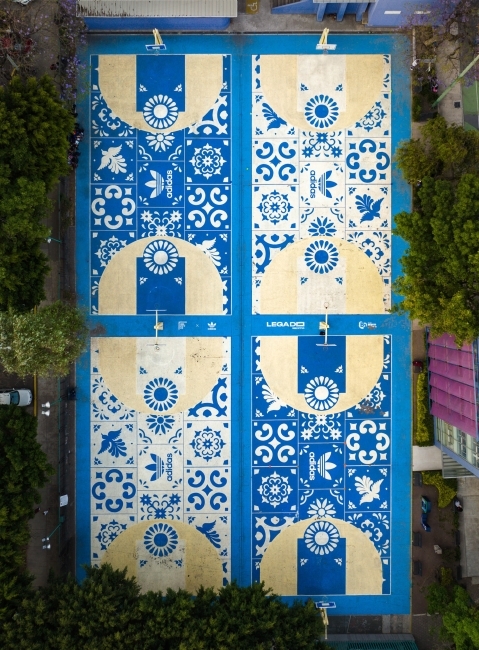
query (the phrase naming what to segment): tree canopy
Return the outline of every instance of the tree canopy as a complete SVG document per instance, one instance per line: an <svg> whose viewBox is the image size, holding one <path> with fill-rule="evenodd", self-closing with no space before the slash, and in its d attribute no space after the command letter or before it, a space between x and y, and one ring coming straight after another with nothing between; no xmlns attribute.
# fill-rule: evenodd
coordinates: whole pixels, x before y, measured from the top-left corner
<svg viewBox="0 0 479 650"><path fill-rule="evenodd" d="M479 334L479 177L466 173L457 183L425 177L417 194L415 209L412 213L403 212L395 217L396 227L394 232L406 240L409 246L401 261L404 275L395 282L395 290L405 298L395 309L409 312L412 319L418 319L421 324L430 324L433 337L447 332L455 336L458 344L471 340Z"/></svg>
<svg viewBox="0 0 479 650"><path fill-rule="evenodd" d="M185 590L141 594L136 581L126 577L126 571L113 570L108 564L98 568L86 567L87 576L80 585L73 576L66 579L52 578L44 590L28 592L15 616L4 623L0 632L0 641L4 650L40 650L80 648L84 650L228 650L308 650L325 648L319 640L323 627L321 620L311 601L305 605L298 603L290 607L264 589L261 583L242 588L234 583L224 587L217 593L211 589L200 589L195 598Z"/></svg>
<svg viewBox="0 0 479 650"><path fill-rule="evenodd" d="M41 251L40 246L49 233L43 222L52 206L47 197L43 181L33 181L23 177L10 181L5 177L0 177L0 310L13 309L22 311L31 309L44 299L44 280L50 269L46 255Z"/></svg>
<svg viewBox="0 0 479 650"><path fill-rule="evenodd" d="M39 79L31 78L23 81L16 77L8 84L0 88L0 175L12 181L21 177L44 183L46 192L50 191L60 177L68 174L67 155L69 145L67 137L74 127L74 117L64 106L52 80L47 75Z"/></svg>
<svg viewBox="0 0 479 650"><path fill-rule="evenodd" d="M13 309L19 311L30 310L45 298L44 282L49 270L48 259L40 248L49 232L45 226L45 221L52 207L47 195L60 177L67 174L69 170L67 163L68 137L74 126L74 117L64 106L52 81L47 76L37 80L32 78L25 81L15 78L8 84L0 89L0 310Z"/></svg>
<svg viewBox="0 0 479 650"><path fill-rule="evenodd" d="M453 642L456 650L476 650L479 646L479 610L472 601L466 590L459 586L454 586L435 583L429 586L427 591L428 613L433 614L439 613L442 617L442 636Z"/></svg>
<svg viewBox="0 0 479 650"><path fill-rule="evenodd" d="M479 132L466 130L460 126L448 124L443 117L439 116L426 122L421 128L421 138L402 142L396 151L395 158L398 166L407 182L414 184L428 176L437 179L441 178L454 181L458 181L464 173L479 174Z"/></svg>
<svg viewBox="0 0 479 650"><path fill-rule="evenodd" d="M40 498L38 490L46 484L49 475L53 473L53 468L48 464L46 456L36 438L37 428L37 419L18 406L0 406L0 590L0 619L18 605L30 583L30 577L23 572L24 562L24 549L29 540L28 520L33 516L33 508Z"/></svg>
<svg viewBox="0 0 479 650"><path fill-rule="evenodd" d="M479 134L455 125L448 125L442 117L436 117L422 126L420 139L403 142L397 150L396 161L407 182L413 184L413 211L395 215L395 233L403 238L410 246L401 260L403 275L396 280L394 288L405 300L393 307L393 311L409 312L411 319L418 319L422 325L430 324L433 336L448 333L455 335L458 345L479 335Z"/></svg>
<svg viewBox="0 0 479 650"><path fill-rule="evenodd" d="M68 374L70 364L84 351L87 332L84 313L78 308L57 300L54 304L41 307L34 313L30 312L19 313L14 311L0 312L0 359L6 371L22 376L36 374L40 376L62 376Z"/></svg>

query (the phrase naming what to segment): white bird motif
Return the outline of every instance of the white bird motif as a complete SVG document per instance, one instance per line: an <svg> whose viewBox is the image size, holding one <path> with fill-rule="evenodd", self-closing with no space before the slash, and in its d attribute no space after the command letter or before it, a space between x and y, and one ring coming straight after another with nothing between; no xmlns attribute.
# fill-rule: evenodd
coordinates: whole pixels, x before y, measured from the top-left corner
<svg viewBox="0 0 479 650"><path fill-rule="evenodd" d="M271 391L269 385L265 384L262 389L262 395L264 400L268 403L267 412L280 410L282 407L286 407L288 405L279 398Z"/></svg>
<svg viewBox="0 0 479 650"><path fill-rule="evenodd" d="M218 268L221 264L221 256L218 250L215 248L216 238L211 239L213 240L205 240L201 243L197 243L196 246L202 250L212 261Z"/></svg>
<svg viewBox="0 0 479 650"><path fill-rule="evenodd" d="M124 158L120 153L122 146L122 145L116 147L111 147L106 151L102 150L102 154L101 163L98 170L100 170L106 167L114 174L119 173L126 173L126 162Z"/></svg>
<svg viewBox="0 0 479 650"><path fill-rule="evenodd" d="M355 477L355 485L358 493L363 495L360 500L359 504L372 502L375 499L380 499L379 493L381 485L384 479L381 479L375 482L373 482L371 478L367 476L361 477Z"/></svg>

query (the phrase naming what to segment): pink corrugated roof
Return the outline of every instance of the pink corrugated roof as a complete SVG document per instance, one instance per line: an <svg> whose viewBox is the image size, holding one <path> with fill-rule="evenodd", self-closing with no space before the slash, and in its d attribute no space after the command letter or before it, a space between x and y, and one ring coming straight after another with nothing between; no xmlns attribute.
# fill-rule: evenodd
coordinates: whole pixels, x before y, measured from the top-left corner
<svg viewBox="0 0 479 650"><path fill-rule="evenodd" d="M457 349L457 345L456 345L454 337L448 334L445 334L435 339L429 339L429 344L432 344L453 349ZM460 349L464 351L472 351L472 344L464 344Z"/></svg>
<svg viewBox="0 0 479 650"><path fill-rule="evenodd" d="M472 436L476 437L477 419L476 394L474 372L474 354L472 344L467 344L458 349L452 336L446 334L433 340L429 339L428 352L428 362L431 408L431 413Z"/></svg>
<svg viewBox="0 0 479 650"><path fill-rule="evenodd" d="M455 366L446 362L434 359L429 359L429 371L432 376L437 374L457 381L472 386L474 385L474 371L470 368L464 368L460 366Z"/></svg>
<svg viewBox="0 0 479 650"><path fill-rule="evenodd" d="M467 368L473 368L473 355L471 351L460 350L456 349L448 348L444 346L439 346L434 344L430 344L428 350L428 356L433 359L441 360L453 365L461 366Z"/></svg>
<svg viewBox="0 0 479 650"><path fill-rule="evenodd" d="M435 387L449 394L471 403L475 406L475 392L474 387L454 380L454 379L431 373L430 378L430 386Z"/></svg>
<svg viewBox="0 0 479 650"><path fill-rule="evenodd" d="M470 419L475 419L476 413L475 404L463 400L456 396L432 386L430 392L430 397L432 401L442 405Z"/></svg>
<svg viewBox="0 0 479 650"><path fill-rule="evenodd" d="M431 409L431 414L442 419L446 422L468 434L475 437L476 435L476 420L472 420L449 409L439 404L434 403Z"/></svg>

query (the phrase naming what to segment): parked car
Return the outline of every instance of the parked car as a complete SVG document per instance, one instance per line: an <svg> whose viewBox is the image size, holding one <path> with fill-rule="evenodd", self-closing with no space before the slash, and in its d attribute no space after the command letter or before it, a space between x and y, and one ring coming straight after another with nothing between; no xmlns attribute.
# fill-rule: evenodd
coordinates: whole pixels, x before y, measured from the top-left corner
<svg viewBox="0 0 479 650"><path fill-rule="evenodd" d="M33 399L32 392L28 389L0 389L0 405L6 405L27 406L31 404Z"/></svg>

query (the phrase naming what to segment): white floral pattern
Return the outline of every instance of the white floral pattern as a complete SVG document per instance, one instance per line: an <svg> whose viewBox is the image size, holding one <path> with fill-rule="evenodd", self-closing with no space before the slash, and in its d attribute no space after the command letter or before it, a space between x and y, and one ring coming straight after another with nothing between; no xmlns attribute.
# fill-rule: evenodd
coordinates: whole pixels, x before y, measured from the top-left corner
<svg viewBox="0 0 479 650"><path fill-rule="evenodd" d="M190 161L194 168L194 173L206 177L204 178L209 179L214 175L219 175L223 166L226 161L222 155L221 148L214 147L207 143L207 144L200 148L195 148L193 157Z"/></svg>
<svg viewBox="0 0 479 650"><path fill-rule="evenodd" d="M273 472L270 476L262 477L261 484L258 489L259 492L263 501L276 508L281 504L288 502L288 499L293 490L288 481L288 477L282 476L275 472Z"/></svg>
<svg viewBox="0 0 479 650"><path fill-rule="evenodd" d="M304 538L307 548L313 553L317 555L327 555L337 547L340 537L338 529L330 523L325 521L320 521L312 524L307 528L304 534Z"/></svg>
<svg viewBox="0 0 479 650"><path fill-rule="evenodd" d="M177 105L171 98L166 95L155 95L145 103L143 111L143 116L147 124L156 129L165 129L173 125L177 120L179 113Z"/></svg>
<svg viewBox="0 0 479 650"><path fill-rule="evenodd" d="M143 260L147 269L152 273L160 275L166 274L173 270L176 266L179 258L178 251L175 246L166 240L158 240L148 244L143 253Z"/></svg>
<svg viewBox="0 0 479 650"><path fill-rule="evenodd" d="M126 240L119 240L115 235L106 240L100 240L100 245L99 249L94 254L99 258L101 267L106 267L116 253L118 253L122 248L126 246L127 242Z"/></svg>
<svg viewBox="0 0 479 650"><path fill-rule="evenodd" d="M153 148L155 152L161 151L163 152L170 148L174 142L174 136L167 134L159 132L160 133L146 135L146 139L149 146Z"/></svg>
<svg viewBox="0 0 479 650"><path fill-rule="evenodd" d="M328 410L336 404L339 398L339 390L337 385L334 381L327 377L320 376L313 379L306 385L305 392L305 399L308 405L313 409L321 411Z"/></svg>

